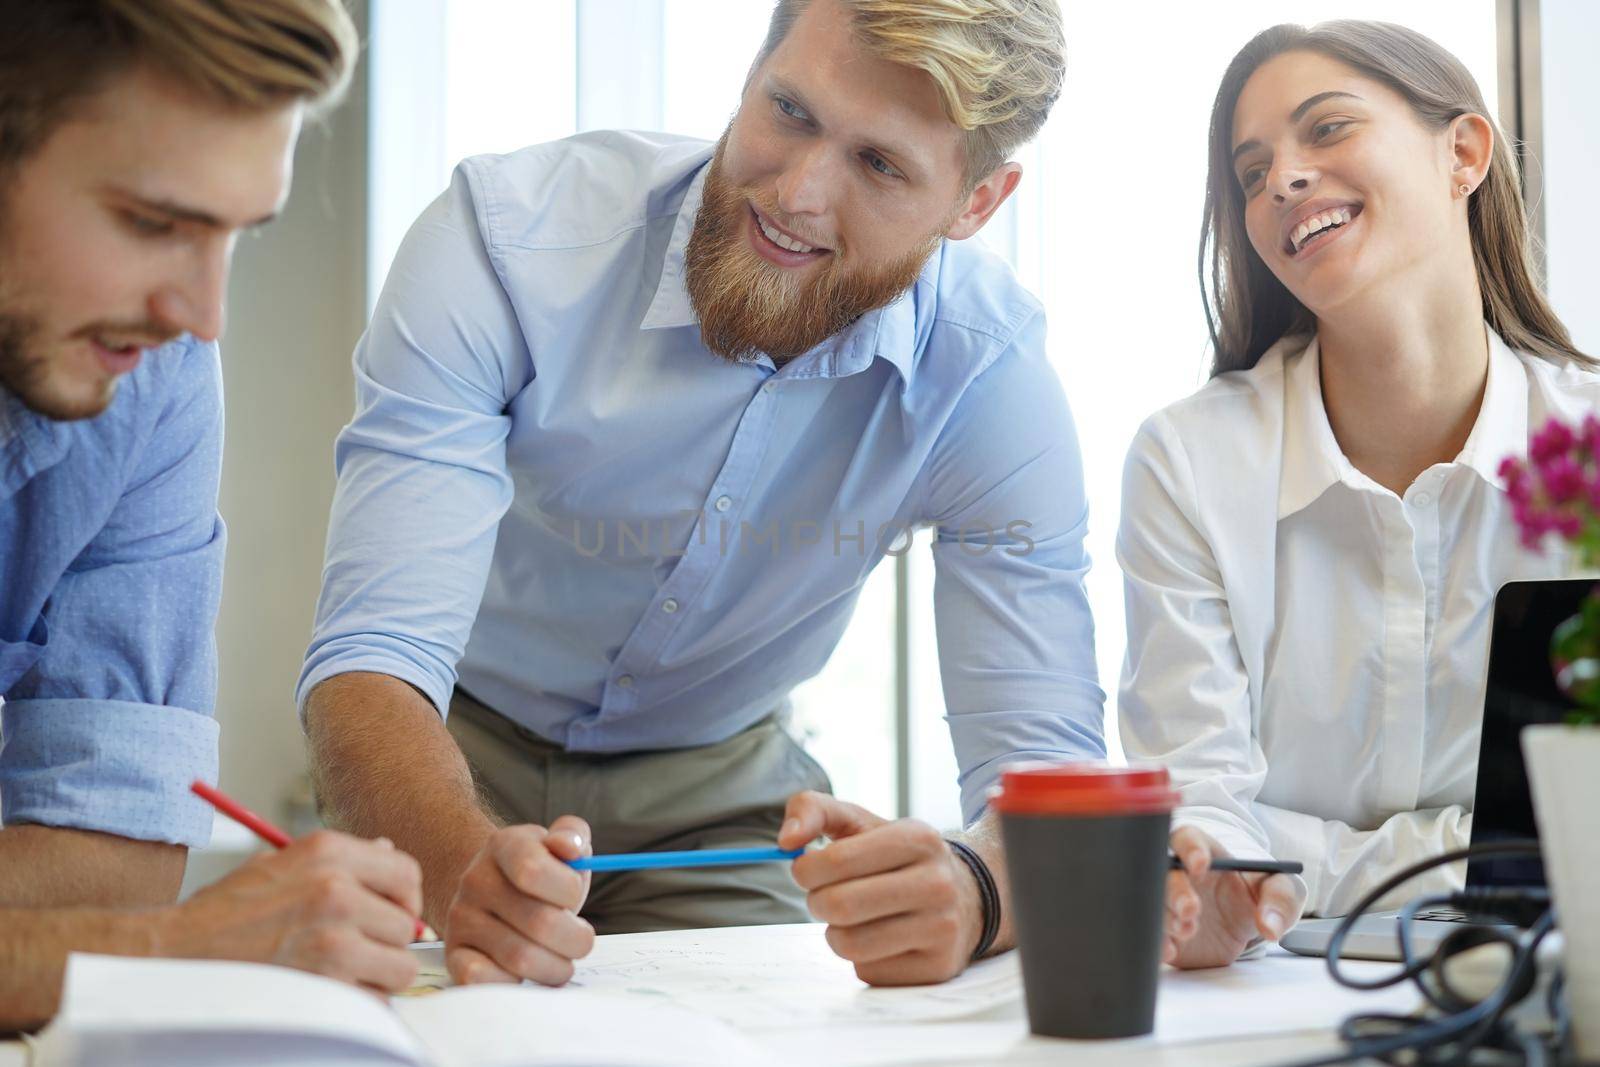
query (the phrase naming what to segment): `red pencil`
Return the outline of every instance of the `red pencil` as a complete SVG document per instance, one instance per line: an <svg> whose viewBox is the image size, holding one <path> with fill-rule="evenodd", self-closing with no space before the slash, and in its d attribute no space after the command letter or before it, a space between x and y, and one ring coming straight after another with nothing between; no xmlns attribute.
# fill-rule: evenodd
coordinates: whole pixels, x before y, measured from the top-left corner
<svg viewBox="0 0 1600 1067"><path fill-rule="evenodd" d="M221 812L252 831L277 849L286 848L291 842L291 838L284 832L263 818L225 794L202 781L196 779L191 786L192 791L211 804Z"/></svg>
<svg viewBox="0 0 1600 1067"><path fill-rule="evenodd" d="M200 780L195 780L191 786L192 791L224 814L246 827L277 849L283 849L291 843L291 838L283 831L265 819L217 789ZM415 922L413 940L420 940L424 932L424 923L419 919Z"/></svg>

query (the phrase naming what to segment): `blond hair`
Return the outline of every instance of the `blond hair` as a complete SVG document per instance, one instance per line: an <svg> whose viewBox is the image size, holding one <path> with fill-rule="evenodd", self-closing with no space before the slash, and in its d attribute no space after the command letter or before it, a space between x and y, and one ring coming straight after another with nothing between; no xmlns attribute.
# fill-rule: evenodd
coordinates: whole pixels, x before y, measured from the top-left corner
<svg viewBox="0 0 1600 1067"><path fill-rule="evenodd" d="M356 31L340 0L5 0L5 31L0 36L0 168L10 168L42 145L75 104L103 88L111 78L141 63L225 105L254 110L300 102L325 103L335 100L347 85L358 49Z"/></svg>
<svg viewBox="0 0 1600 1067"><path fill-rule="evenodd" d="M966 134L966 181L974 186L1039 131L1060 94L1066 67L1061 15L1056 0L839 0L852 16L854 30L868 51L883 59L927 72L936 86L945 115ZM759 65L779 46L810 0L778 0L755 65Z"/></svg>

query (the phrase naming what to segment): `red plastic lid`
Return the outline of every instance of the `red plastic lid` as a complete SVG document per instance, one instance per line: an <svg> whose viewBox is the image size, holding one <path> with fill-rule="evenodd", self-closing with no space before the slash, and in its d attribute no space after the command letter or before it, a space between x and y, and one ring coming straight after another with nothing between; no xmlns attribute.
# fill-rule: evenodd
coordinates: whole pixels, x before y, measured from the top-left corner
<svg viewBox="0 0 1600 1067"><path fill-rule="evenodd" d="M1000 813L1032 815L1098 815L1159 813L1172 811L1178 799L1165 767L1147 765L1123 767L1100 761L1084 761L1068 763L1020 763L1003 769L1000 784L991 791L989 806Z"/></svg>

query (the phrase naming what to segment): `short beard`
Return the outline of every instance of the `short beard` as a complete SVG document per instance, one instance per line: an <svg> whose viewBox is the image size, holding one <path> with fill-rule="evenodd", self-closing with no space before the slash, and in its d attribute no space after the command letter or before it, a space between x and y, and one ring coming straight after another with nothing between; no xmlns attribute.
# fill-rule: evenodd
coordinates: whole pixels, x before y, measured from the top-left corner
<svg viewBox="0 0 1600 1067"><path fill-rule="evenodd" d="M9 188L13 175L9 168L0 168L0 389L11 393L32 411L51 417L59 417L43 399L44 383L48 377L49 365L44 356L37 354L42 330L37 318L11 310L7 305L15 295L7 281L7 247L10 235Z"/></svg>
<svg viewBox="0 0 1600 1067"><path fill-rule="evenodd" d="M761 259L747 244L745 230L751 202L759 200L755 193L728 185L720 168L727 138L725 133L713 157L704 185L704 200L697 214L685 256L686 287L699 321L702 341L710 351L730 361L749 362L764 354L780 365L808 351L847 328L866 313L889 304L912 286L930 255L939 247L944 229L928 236L915 250L886 263L849 272L836 259L803 284L794 280L787 271Z"/></svg>
<svg viewBox="0 0 1600 1067"><path fill-rule="evenodd" d="M7 205L3 171L0 171L0 390L12 394L30 411L53 420L70 421L96 417L105 411L115 398L117 378L108 379L93 396L74 399L52 386L50 349L43 343L44 331L40 318L17 309L22 302L17 288L8 281L10 261L6 253L9 242ZM140 329L154 337L163 332L152 324L141 324Z"/></svg>
<svg viewBox="0 0 1600 1067"><path fill-rule="evenodd" d="M41 331L36 321L29 317L0 311L0 391L9 392L33 413L55 421L74 421L92 418L102 414L115 398L117 379L109 379L96 394L88 398L75 400L50 387L50 364L46 355L38 354Z"/></svg>
<svg viewBox="0 0 1600 1067"><path fill-rule="evenodd" d="M41 330L34 319L0 310L0 387L15 395L31 408L30 398L38 391L48 372L48 363L41 357L28 355L35 347Z"/></svg>

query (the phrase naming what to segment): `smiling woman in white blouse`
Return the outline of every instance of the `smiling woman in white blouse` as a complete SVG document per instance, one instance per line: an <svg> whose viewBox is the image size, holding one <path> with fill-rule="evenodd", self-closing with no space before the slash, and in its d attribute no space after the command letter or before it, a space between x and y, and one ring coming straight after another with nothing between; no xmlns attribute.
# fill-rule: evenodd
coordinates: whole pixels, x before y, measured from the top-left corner
<svg viewBox="0 0 1600 1067"><path fill-rule="evenodd" d="M1600 405L1600 378L1541 296L1531 265L1515 162L1464 66L1431 40L1396 25L1338 21L1309 29L1282 25L1259 34L1232 60L1214 104L1201 272L1216 355L1212 380L1196 394L1152 416L1137 435L1126 466L1118 557L1126 578L1128 653L1118 708L1128 758L1166 763L1182 791L1172 845L1190 871L1169 880L1166 959L1180 966L1225 965L1258 940L1277 938L1304 913L1341 914L1399 865L1464 844L1469 834L1490 607L1503 581L1564 573L1565 559L1523 552L1495 474L1504 454L1525 451L1529 428L1556 414L1570 419ZM1224 855L1301 860L1304 879L1209 872L1209 858Z"/></svg>

